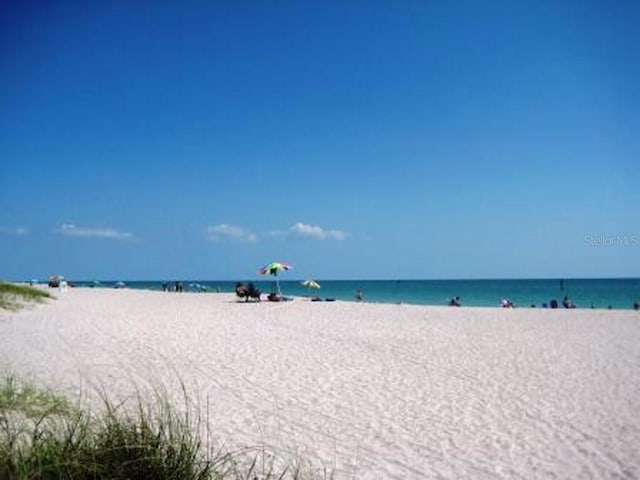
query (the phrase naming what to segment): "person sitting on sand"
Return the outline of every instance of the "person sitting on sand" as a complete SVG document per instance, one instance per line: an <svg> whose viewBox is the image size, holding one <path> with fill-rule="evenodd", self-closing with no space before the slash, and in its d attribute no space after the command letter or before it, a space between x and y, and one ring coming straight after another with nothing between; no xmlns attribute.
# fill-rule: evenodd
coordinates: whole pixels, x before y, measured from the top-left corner
<svg viewBox="0 0 640 480"><path fill-rule="evenodd" d="M510 299L506 298L501 301L501 307L504 308L514 308L515 306L513 302Z"/></svg>
<svg viewBox="0 0 640 480"><path fill-rule="evenodd" d="M449 302L449 306L461 307L461 300L459 296L457 296L452 298L451 299Z"/></svg>
<svg viewBox="0 0 640 480"><path fill-rule="evenodd" d="M635 303L634 301L633 308L635 310L640 310L640 302L636 301Z"/></svg>
<svg viewBox="0 0 640 480"><path fill-rule="evenodd" d="M575 306L572 301L568 296L565 296L562 303L563 303L564 308L569 309L575 308Z"/></svg>

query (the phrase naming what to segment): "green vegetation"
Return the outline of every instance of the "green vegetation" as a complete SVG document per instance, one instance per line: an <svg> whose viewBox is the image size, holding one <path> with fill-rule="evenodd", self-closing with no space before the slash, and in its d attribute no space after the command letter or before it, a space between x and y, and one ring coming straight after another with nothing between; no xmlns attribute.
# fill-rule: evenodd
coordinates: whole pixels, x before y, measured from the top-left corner
<svg viewBox="0 0 640 480"><path fill-rule="evenodd" d="M319 476L306 472L299 465L277 468L275 458L264 451L252 454L249 450L232 454L212 450L203 440L199 433L203 425L196 411L190 407L185 393L185 411L180 413L170 405L165 396L158 396L150 407L139 396L133 408L113 404L103 395L103 408L99 414L93 415L75 406L64 397L47 390L39 389L10 375L5 375L0 381L0 478L10 480L47 479L118 480L142 478L148 479L197 480L286 480L314 478Z"/></svg>
<svg viewBox="0 0 640 480"><path fill-rule="evenodd" d="M51 298L48 292L28 286L22 285L18 285L6 282L0 281L0 309L12 310L16 310L25 304L31 303L40 302L47 298Z"/></svg>

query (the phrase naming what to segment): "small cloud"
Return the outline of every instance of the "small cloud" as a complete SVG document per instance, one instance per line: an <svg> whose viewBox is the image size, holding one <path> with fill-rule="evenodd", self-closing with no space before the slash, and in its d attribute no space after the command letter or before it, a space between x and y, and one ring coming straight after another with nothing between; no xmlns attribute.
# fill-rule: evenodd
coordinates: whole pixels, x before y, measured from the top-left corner
<svg viewBox="0 0 640 480"><path fill-rule="evenodd" d="M208 240L212 241L229 240L247 243L258 243L258 238L256 234L248 230L238 226L226 224L220 224L218 225L212 226L205 228L205 233Z"/></svg>
<svg viewBox="0 0 640 480"><path fill-rule="evenodd" d="M11 228L0 226L0 235L15 236L24 236L28 234L29 230L23 227Z"/></svg>
<svg viewBox="0 0 640 480"><path fill-rule="evenodd" d="M335 240L340 241L345 240L349 233L339 230L328 230L316 225L307 224L300 222L298 222L285 231L275 231L271 232L271 235L278 236L292 236L316 239L317 240Z"/></svg>
<svg viewBox="0 0 640 480"><path fill-rule="evenodd" d="M122 232L112 228L87 228L79 227L73 224L64 224L53 232L67 236L87 238L102 238L118 240L133 240L136 238L131 232Z"/></svg>

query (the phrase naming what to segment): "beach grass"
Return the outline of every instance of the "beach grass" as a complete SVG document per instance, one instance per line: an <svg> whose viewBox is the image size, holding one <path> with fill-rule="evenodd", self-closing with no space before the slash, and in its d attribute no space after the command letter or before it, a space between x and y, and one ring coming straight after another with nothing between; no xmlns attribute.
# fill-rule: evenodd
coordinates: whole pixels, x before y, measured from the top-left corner
<svg viewBox="0 0 640 480"><path fill-rule="evenodd" d="M19 285L3 281L0 281L0 309L11 310L16 310L25 304L42 302L47 298L51 298L48 292L39 289L24 285Z"/></svg>
<svg viewBox="0 0 640 480"><path fill-rule="evenodd" d="M120 480L136 478L200 480L309 479L319 477L303 468L301 461L283 466L264 450L230 453L212 449L200 434L202 425L200 417L191 406L178 411L162 394L147 404L140 394L132 405L114 404L102 393L102 406L96 414L75 405L64 396L22 380L11 374L5 374L0 380L0 478L10 480L43 479L103 479ZM329 478L326 473L319 478Z"/></svg>

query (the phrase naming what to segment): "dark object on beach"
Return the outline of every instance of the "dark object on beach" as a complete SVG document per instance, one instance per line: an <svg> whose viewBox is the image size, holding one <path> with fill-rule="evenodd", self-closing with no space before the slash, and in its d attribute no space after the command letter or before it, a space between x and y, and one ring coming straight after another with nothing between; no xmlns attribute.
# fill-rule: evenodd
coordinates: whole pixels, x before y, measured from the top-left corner
<svg viewBox="0 0 640 480"><path fill-rule="evenodd" d="M564 308L569 309L571 309L576 308L575 304L573 304L572 300L567 296L565 296L562 303L563 303Z"/></svg>
<svg viewBox="0 0 640 480"><path fill-rule="evenodd" d="M274 292L271 292L267 297L268 300L273 302L277 302L282 301L282 296L281 296Z"/></svg>
<svg viewBox="0 0 640 480"><path fill-rule="evenodd" d="M637 300L635 303L634 301L633 308L635 310L640 310L640 304Z"/></svg>
<svg viewBox="0 0 640 480"><path fill-rule="evenodd" d="M551 301L550 299L550 308L554 309L558 308L558 303L556 299L552 299Z"/></svg>
<svg viewBox="0 0 640 480"><path fill-rule="evenodd" d="M363 292L359 289L358 289L355 294L355 297L358 302L360 302L364 300L364 296Z"/></svg>
<svg viewBox="0 0 640 480"><path fill-rule="evenodd" d="M247 302L251 299L256 299L259 303L261 300L261 294L260 290L255 287L253 283L249 283L246 285L242 283L238 282L235 287L235 291L237 296L245 299L245 302Z"/></svg>
<svg viewBox="0 0 640 480"><path fill-rule="evenodd" d="M311 297L310 301L313 302L335 302L335 298L323 298L316 296L315 297ZM286 301L286 298L285 299Z"/></svg>
<svg viewBox="0 0 640 480"><path fill-rule="evenodd" d="M284 297L275 292L271 292L267 297L268 300L272 302L279 302L287 300L286 297Z"/></svg>
<svg viewBox="0 0 640 480"><path fill-rule="evenodd" d="M261 291L255 287L253 283L248 283L247 288L247 294L249 298L255 299L260 302Z"/></svg>
<svg viewBox="0 0 640 480"><path fill-rule="evenodd" d="M295 299L291 297L287 297L274 292L271 292L267 297L268 300L274 302L283 302L292 301Z"/></svg>
<svg viewBox="0 0 640 480"><path fill-rule="evenodd" d="M459 296L457 296L452 298L451 299L449 302L449 306L461 307L461 300Z"/></svg>

